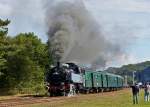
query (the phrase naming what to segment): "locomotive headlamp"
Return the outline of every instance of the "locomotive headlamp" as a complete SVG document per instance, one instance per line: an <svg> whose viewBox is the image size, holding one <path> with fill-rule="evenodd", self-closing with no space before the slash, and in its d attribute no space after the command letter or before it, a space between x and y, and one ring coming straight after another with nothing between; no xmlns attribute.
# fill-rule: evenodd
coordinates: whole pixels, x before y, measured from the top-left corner
<svg viewBox="0 0 150 107"><path fill-rule="evenodd" d="M62 64L63 67L69 68L69 65L67 64Z"/></svg>

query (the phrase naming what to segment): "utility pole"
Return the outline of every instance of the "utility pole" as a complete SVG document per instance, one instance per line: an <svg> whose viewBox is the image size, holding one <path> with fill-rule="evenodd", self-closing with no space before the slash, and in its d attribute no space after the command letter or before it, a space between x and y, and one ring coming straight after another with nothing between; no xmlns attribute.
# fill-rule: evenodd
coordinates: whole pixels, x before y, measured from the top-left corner
<svg viewBox="0 0 150 107"><path fill-rule="evenodd" d="M133 71L133 78L132 76L133 80L133 86L135 83L135 75L136 71Z"/></svg>
<svg viewBox="0 0 150 107"><path fill-rule="evenodd" d="M123 86L128 87L127 79L127 75L125 75L124 79L124 83L125 85Z"/></svg>

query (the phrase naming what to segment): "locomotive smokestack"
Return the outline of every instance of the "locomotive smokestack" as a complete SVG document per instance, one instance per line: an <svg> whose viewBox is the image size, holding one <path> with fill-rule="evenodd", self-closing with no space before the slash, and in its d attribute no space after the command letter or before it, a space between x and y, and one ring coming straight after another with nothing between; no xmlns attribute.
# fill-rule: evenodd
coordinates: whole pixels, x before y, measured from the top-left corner
<svg viewBox="0 0 150 107"><path fill-rule="evenodd" d="M61 68L60 67L60 63L61 62L57 61L57 69Z"/></svg>
<svg viewBox="0 0 150 107"><path fill-rule="evenodd" d="M60 62L58 60L57 65L58 69L60 66Z"/></svg>

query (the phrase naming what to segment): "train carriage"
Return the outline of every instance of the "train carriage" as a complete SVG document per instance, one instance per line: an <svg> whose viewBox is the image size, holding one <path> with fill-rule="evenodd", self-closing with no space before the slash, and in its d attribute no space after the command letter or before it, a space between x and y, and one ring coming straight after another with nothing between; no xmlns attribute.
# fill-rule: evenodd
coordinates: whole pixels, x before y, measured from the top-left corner
<svg viewBox="0 0 150 107"><path fill-rule="evenodd" d="M85 81L84 79L85 85L86 88L91 88L92 86L92 71L86 71L84 75L85 77L84 76Z"/></svg>
<svg viewBox="0 0 150 107"><path fill-rule="evenodd" d="M82 92L87 93L89 93L91 91L93 83L92 82L92 72L94 71L84 71L83 76L83 87Z"/></svg>
<svg viewBox="0 0 150 107"><path fill-rule="evenodd" d="M93 87L96 88L102 88L102 73L98 72L93 72L92 75L93 83Z"/></svg>
<svg viewBox="0 0 150 107"><path fill-rule="evenodd" d="M118 88L119 88L123 87L123 83L124 81L123 77L122 77L118 75L117 76L117 80Z"/></svg>
<svg viewBox="0 0 150 107"><path fill-rule="evenodd" d="M108 82L107 75L106 73L102 73L102 85L103 89L109 88L108 87L108 83L107 80Z"/></svg>

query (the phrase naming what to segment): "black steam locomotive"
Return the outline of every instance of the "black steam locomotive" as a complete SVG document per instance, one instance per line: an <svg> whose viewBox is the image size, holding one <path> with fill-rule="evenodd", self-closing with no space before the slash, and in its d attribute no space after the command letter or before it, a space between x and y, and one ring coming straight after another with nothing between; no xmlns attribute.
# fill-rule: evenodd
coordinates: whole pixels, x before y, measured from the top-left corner
<svg viewBox="0 0 150 107"><path fill-rule="evenodd" d="M56 67L51 68L49 72L47 73L46 78L47 85L49 94L51 95L49 96L58 96L62 95L67 96L73 94L78 93L81 88L83 83L81 70L76 64L72 63L67 63L59 65L61 64L58 62Z"/></svg>

